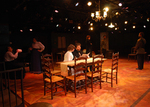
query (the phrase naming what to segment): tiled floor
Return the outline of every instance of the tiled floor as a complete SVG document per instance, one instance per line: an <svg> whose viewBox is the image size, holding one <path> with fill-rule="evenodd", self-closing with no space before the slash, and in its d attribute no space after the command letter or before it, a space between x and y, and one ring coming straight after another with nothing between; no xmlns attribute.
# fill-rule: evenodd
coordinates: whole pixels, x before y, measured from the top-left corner
<svg viewBox="0 0 150 107"><path fill-rule="evenodd" d="M102 89L99 89L99 85L95 85L94 88L94 92L91 92L91 90L89 87L86 95L84 89L79 91L79 93L77 93L77 98L74 97L74 93L68 91L66 97L63 92L61 94L57 94L55 95L53 100L51 100L51 98L50 93L46 94L46 96L44 96L43 75L41 74L26 73L23 84L24 84L24 97L25 101L31 104L38 102L46 102L50 103L53 107L100 107L135 107L150 107L150 62L145 61L143 70L136 70L137 66L137 62L134 60L121 59L120 58L119 63L118 84L116 85L114 82L114 86L112 89L109 83L102 83ZM103 64L103 69L108 68L111 66L111 59L107 59ZM20 94L20 92L18 89L18 94Z"/></svg>

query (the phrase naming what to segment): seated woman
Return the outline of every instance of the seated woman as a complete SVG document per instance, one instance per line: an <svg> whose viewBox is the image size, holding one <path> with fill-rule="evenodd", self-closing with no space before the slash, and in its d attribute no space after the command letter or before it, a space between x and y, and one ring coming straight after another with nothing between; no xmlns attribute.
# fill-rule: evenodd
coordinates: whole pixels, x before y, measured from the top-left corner
<svg viewBox="0 0 150 107"><path fill-rule="evenodd" d="M75 46L72 44L70 44L67 49L67 51L64 56L64 61L72 61L74 58L73 54L71 53L74 52ZM71 68L71 75L74 75L74 70L75 69ZM81 72L83 72L82 70ZM69 71L69 68L68 69Z"/></svg>
<svg viewBox="0 0 150 107"><path fill-rule="evenodd" d="M70 44L67 49L67 51L64 56L64 61L71 61L75 58L74 57L72 53L73 51L74 53L75 46L72 44Z"/></svg>

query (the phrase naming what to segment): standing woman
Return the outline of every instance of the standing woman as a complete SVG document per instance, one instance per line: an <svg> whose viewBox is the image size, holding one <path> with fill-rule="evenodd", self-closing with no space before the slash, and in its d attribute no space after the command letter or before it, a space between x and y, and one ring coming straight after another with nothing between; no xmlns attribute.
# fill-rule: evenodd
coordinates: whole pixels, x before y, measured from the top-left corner
<svg viewBox="0 0 150 107"><path fill-rule="evenodd" d="M88 54L90 52L89 56L92 57L92 44L90 35L87 35L86 38L86 53Z"/></svg>
<svg viewBox="0 0 150 107"><path fill-rule="evenodd" d="M31 72L39 74L40 73L42 73L41 66L41 53L45 48L45 46L40 42L36 40L38 39L34 38L33 39L32 47L31 58Z"/></svg>

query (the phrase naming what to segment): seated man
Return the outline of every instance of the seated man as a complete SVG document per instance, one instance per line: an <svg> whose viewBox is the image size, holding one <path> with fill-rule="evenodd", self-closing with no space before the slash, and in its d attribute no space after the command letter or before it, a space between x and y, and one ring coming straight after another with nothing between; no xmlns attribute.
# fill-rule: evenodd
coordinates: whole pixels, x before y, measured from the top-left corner
<svg viewBox="0 0 150 107"><path fill-rule="evenodd" d="M82 56L85 57L89 57L89 54L83 54L83 52L81 50L81 44L80 43L76 43L75 47L76 45L76 48L73 53L74 57L75 59L75 57L78 58ZM92 69L92 66L90 66L90 69ZM87 72L89 72L88 70Z"/></svg>
<svg viewBox="0 0 150 107"><path fill-rule="evenodd" d="M8 46L8 50L5 54L4 59L5 57L6 70L20 68L24 66L24 64L20 62L15 61L15 59L17 59L19 51L20 52L22 51L18 49L17 49L15 54L13 54L13 50L12 47ZM18 71L16 75L17 75L17 79L21 78L21 73ZM9 75L11 76L10 79L13 79L14 78L14 74ZM25 70L23 73L23 78L25 75ZM11 73L13 73L12 71Z"/></svg>
<svg viewBox="0 0 150 107"><path fill-rule="evenodd" d="M75 59L75 57L78 58L82 56L84 57L88 57L89 54L83 54L83 52L81 50L81 44L80 43L76 43L75 47L76 45L76 48L73 53L74 57Z"/></svg>

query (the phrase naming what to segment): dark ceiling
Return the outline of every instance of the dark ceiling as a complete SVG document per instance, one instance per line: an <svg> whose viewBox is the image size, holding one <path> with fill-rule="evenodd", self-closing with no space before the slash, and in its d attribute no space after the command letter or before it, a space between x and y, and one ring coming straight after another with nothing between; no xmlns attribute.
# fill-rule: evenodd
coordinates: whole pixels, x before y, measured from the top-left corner
<svg viewBox="0 0 150 107"><path fill-rule="evenodd" d="M104 20L95 23L91 18L90 14L96 10L97 8L98 10L98 4L99 0L91 0L93 2L92 6L90 7L87 6L87 2L90 1L90 0L12 0L14 1L9 1L9 5L7 0L6 2L5 0L5 8L3 8L4 12L9 15L9 23L11 27L11 30L22 29L27 29L32 28L37 30L37 31L41 30L50 31L71 32L77 32L77 26L79 25L81 26L83 31L88 31L89 27L88 23L89 21L94 23L94 30L108 30L108 29L105 25L105 23L109 23L112 21L113 23L117 23L116 28L117 26L120 30L124 30L124 27L129 28L131 29L133 25L139 26L139 28L145 24L148 28L149 26L149 22L147 22L147 18L150 18L150 1L148 0L101 0L100 3L101 10L106 6L110 7L109 8L108 17ZM124 3L122 7L119 7L118 4L120 2ZM124 20L128 20L128 25L124 25ZM80 2L79 3L78 7L74 5L78 2ZM116 16L115 14L116 12L120 13ZM55 10L58 10L58 13L55 12ZM59 23L58 27L55 26Z"/></svg>

